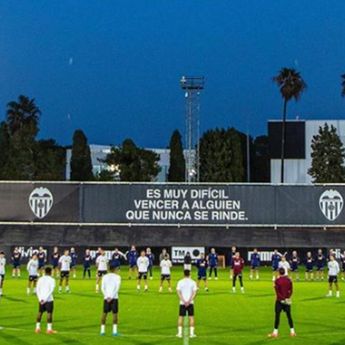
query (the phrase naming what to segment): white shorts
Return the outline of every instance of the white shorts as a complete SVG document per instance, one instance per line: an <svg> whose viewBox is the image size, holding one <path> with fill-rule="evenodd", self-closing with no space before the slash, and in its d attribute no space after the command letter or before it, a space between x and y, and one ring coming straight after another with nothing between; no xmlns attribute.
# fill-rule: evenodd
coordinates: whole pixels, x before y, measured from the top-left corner
<svg viewBox="0 0 345 345"><path fill-rule="evenodd" d="M184 264L184 270L188 270L191 271L192 267L192 265L190 264Z"/></svg>

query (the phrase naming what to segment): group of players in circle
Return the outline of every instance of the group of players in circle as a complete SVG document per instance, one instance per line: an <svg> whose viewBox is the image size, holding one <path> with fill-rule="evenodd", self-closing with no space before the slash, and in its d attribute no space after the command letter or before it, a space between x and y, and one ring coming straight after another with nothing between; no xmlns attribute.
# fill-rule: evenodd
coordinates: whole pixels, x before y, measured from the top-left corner
<svg viewBox="0 0 345 345"><path fill-rule="evenodd" d="M105 335L105 324L108 313L113 312L113 335L117 335L118 295L121 283L121 277L117 273L123 260L128 261L129 269L129 279L137 278L137 290L140 291L144 281L144 291L148 292L148 279L152 279L155 257L149 248L138 253L133 244L125 254L116 248L109 259L104 250L99 247L93 256L88 248L83 257L83 278L91 278L91 268L94 259L97 271L96 276L96 292L102 291L104 298L103 311L101 321L101 335ZM289 256L274 250L271 259L274 285L277 298L275 308L275 322L273 332L268 336L277 337L281 311L286 313L290 327L290 335L295 336L291 314L292 279L299 280L299 269L301 265L305 265L305 280L324 280L324 271L328 267L329 297L333 295L333 283L336 290L336 297L340 297L338 278L340 271L340 266L336 259L334 250L330 250L326 256L320 248L314 258L310 251L303 262L295 251ZM69 281L70 275L76 279L76 266L79 259L74 248L64 250L63 255L60 255L58 247L54 247L50 260L51 267L47 267L48 261L46 251L42 246L36 251L34 251L26 266L28 273L27 295L32 291L37 295L39 302L39 310L35 331L39 334L42 314L47 311L47 334L55 333L52 327L53 301L53 292L55 288L55 277L60 279L58 290L60 294L64 287L66 293L70 293ZM204 282L204 290L208 291L207 279L218 279L218 255L213 247L207 255L202 253L194 261L188 251L184 258L184 278L177 283L177 291L180 301L178 324L178 337L182 337L183 318L189 315L190 337L194 337L194 299L202 281ZM246 263L234 245L231 250L230 260L230 278L232 282L232 292L236 293L236 281L239 280L241 290L244 294L243 277L242 272ZM168 292L172 292L171 281L171 271L172 263L167 250L163 249L159 257L161 273L159 292L162 292L164 281L168 282ZM260 279L259 270L261 265L260 252L255 248L249 258L250 270L249 279ZM15 248L12 254L12 277L20 277L20 270L22 259L19 248ZM0 252L0 295L2 295L5 276L6 259L4 252ZM190 277L193 264L197 269L197 283ZM345 252L341 255L342 269L342 280L345 276Z"/></svg>

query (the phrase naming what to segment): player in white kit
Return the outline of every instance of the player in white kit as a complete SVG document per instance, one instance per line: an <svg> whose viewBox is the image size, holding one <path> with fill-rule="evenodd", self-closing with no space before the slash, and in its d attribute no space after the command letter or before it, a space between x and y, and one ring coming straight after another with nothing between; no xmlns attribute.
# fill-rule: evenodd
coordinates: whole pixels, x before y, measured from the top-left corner
<svg viewBox="0 0 345 345"><path fill-rule="evenodd" d="M52 328L53 317L54 303L53 293L55 288L55 280L51 277L52 271L51 267L46 267L44 276L38 279L37 286L37 292L36 292L39 303L39 311L37 316L35 333L41 333L41 321L43 313L47 311L47 334L53 334L57 332Z"/></svg>
<svg viewBox="0 0 345 345"><path fill-rule="evenodd" d="M146 255L145 251L141 251L141 253L138 259L137 258L138 276L137 290L140 291L141 287L141 281L144 280L144 290L145 292L148 291L147 279L147 275L149 266L149 260L147 256Z"/></svg>
<svg viewBox="0 0 345 345"><path fill-rule="evenodd" d="M119 311L118 295L121 283L121 278L116 272L116 268L112 266L110 269L110 273L108 273L103 276L101 288L104 298L103 308L103 312L101 320L101 329L100 334L105 336L105 330L106 320L108 313L112 312L113 316L113 324L112 335L117 337L118 333L117 326L118 328L118 309Z"/></svg>
<svg viewBox="0 0 345 345"><path fill-rule="evenodd" d="M33 254L27 265L28 277L28 281L27 292L28 296L31 292L31 288L33 288L33 292L36 293L36 288L39 272L38 274L39 266L39 262L37 254Z"/></svg>
<svg viewBox="0 0 345 345"><path fill-rule="evenodd" d="M102 279L103 276L107 274L108 268L108 258L107 258L103 249L100 249L99 255L98 256L96 260L97 275L96 276L96 293L100 292L99 291L99 284Z"/></svg>
<svg viewBox="0 0 345 345"><path fill-rule="evenodd" d="M71 258L69 254L69 250L65 250L63 255L59 258L60 274L59 294L60 293L62 292L63 283L65 282L65 291L69 293L70 291L69 282L70 268L72 259Z"/></svg>
<svg viewBox="0 0 345 345"><path fill-rule="evenodd" d="M4 295L3 294L3 285L5 277L6 261L5 254L2 250L0 253L0 296Z"/></svg>
<svg viewBox="0 0 345 345"><path fill-rule="evenodd" d="M170 260L168 255L165 255L165 256L161 262L160 261L161 273L161 278L159 292L162 292L163 288L163 283L165 279L168 283L168 288L169 292L172 292L171 285L171 270L172 264Z"/></svg>

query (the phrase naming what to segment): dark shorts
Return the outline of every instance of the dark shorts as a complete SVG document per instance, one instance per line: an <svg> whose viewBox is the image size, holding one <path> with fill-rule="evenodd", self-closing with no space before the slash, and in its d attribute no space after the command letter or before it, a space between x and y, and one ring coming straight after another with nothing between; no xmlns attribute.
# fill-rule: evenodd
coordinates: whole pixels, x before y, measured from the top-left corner
<svg viewBox="0 0 345 345"><path fill-rule="evenodd" d="M135 263L130 263L129 266L130 269L138 267L137 266L137 264Z"/></svg>
<svg viewBox="0 0 345 345"><path fill-rule="evenodd" d="M324 266L318 266L317 269L317 271L324 271Z"/></svg>
<svg viewBox="0 0 345 345"><path fill-rule="evenodd" d="M30 275L29 277L29 281L32 282L37 282L38 276L36 275Z"/></svg>
<svg viewBox="0 0 345 345"><path fill-rule="evenodd" d="M253 270L255 270L259 269L259 265L252 265L251 268Z"/></svg>
<svg viewBox="0 0 345 345"><path fill-rule="evenodd" d="M298 272L298 267L292 267L291 270L291 272Z"/></svg>
<svg viewBox="0 0 345 345"><path fill-rule="evenodd" d="M39 263L38 269L42 269L46 266L45 265L44 263Z"/></svg>
<svg viewBox="0 0 345 345"><path fill-rule="evenodd" d="M183 317L188 315L189 316L194 316L194 306L195 305L191 304L187 307L183 305L180 305L179 310L179 316L183 316Z"/></svg>
<svg viewBox="0 0 345 345"><path fill-rule="evenodd" d="M272 271L276 272L277 270L278 272L278 267L272 267Z"/></svg>
<svg viewBox="0 0 345 345"><path fill-rule="evenodd" d="M147 272L139 272L138 274L138 278L139 280L143 279L146 280L147 278Z"/></svg>
<svg viewBox="0 0 345 345"><path fill-rule="evenodd" d="M53 301L49 302L47 302L43 304L39 304L39 312L42 313L46 312L49 313L53 313L54 305Z"/></svg>
<svg viewBox="0 0 345 345"><path fill-rule="evenodd" d="M280 313L282 311L286 313L287 312L291 312L291 305L286 304L279 302L281 301L276 301L275 307L275 311L276 313Z"/></svg>
<svg viewBox="0 0 345 345"><path fill-rule="evenodd" d="M336 276L329 276L328 281L330 283L337 283L338 281L338 277Z"/></svg>
<svg viewBox="0 0 345 345"><path fill-rule="evenodd" d="M207 278L207 276L205 275L198 275L198 280L206 280Z"/></svg>
<svg viewBox="0 0 345 345"><path fill-rule="evenodd" d="M112 312L113 314L117 314L118 312L118 299L112 299L109 303L106 299L105 301L104 299L103 312L107 314L107 313Z"/></svg>
<svg viewBox="0 0 345 345"><path fill-rule="evenodd" d="M313 271L313 269L311 268L306 268L306 273L312 273Z"/></svg>
<svg viewBox="0 0 345 345"><path fill-rule="evenodd" d="M6 280L5 279L5 274L0 274L1 280L2 281Z"/></svg>
<svg viewBox="0 0 345 345"><path fill-rule="evenodd" d="M53 269L57 269L59 265L58 263L52 263L52 265Z"/></svg>
<svg viewBox="0 0 345 345"><path fill-rule="evenodd" d="M13 268L16 269L20 268L20 263L13 263Z"/></svg>
<svg viewBox="0 0 345 345"><path fill-rule="evenodd" d="M76 267L76 264L71 264L71 269Z"/></svg>
<svg viewBox="0 0 345 345"><path fill-rule="evenodd" d="M163 281L164 280L168 280L168 281L171 279L171 275L165 274L161 274L161 280Z"/></svg>
<svg viewBox="0 0 345 345"><path fill-rule="evenodd" d="M233 277L236 278L237 277L242 278L242 272L238 273L234 273Z"/></svg>
<svg viewBox="0 0 345 345"><path fill-rule="evenodd" d="M69 276L70 272L68 271L61 271L60 273L60 277L61 279L65 278L69 278Z"/></svg>
<svg viewBox="0 0 345 345"><path fill-rule="evenodd" d="M101 272L100 270L98 271L97 272L98 277L102 277L103 275L107 274L107 271L102 270Z"/></svg>

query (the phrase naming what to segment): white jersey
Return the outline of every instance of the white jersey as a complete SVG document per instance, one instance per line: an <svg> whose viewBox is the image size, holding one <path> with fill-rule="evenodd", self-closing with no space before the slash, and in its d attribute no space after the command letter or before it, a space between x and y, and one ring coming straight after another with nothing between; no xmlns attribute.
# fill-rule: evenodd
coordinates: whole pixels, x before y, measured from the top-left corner
<svg viewBox="0 0 345 345"><path fill-rule="evenodd" d="M328 275L331 276L337 276L340 271L339 265L337 261L335 260L333 261L329 261L328 264L328 271L329 269Z"/></svg>
<svg viewBox="0 0 345 345"><path fill-rule="evenodd" d="M120 288L121 282L121 278L118 274L112 273L108 273L103 276L101 288L103 295L104 295L104 299L109 299L107 298L114 299L118 299L118 293Z"/></svg>
<svg viewBox="0 0 345 345"><path fill-rule="evenodd" d="M30 259L27 265L27 270L29 274L29 276L38 276L38 268L39 264L38 259Z"/></svg>
<svg viewBox="0 0 345 345"><path fill-rule="evenodd" d="M288 271L291 269L290 265L288 261L280 261L278 265L278 268L284 268L285 272L285 275L288 275Z"/></svg>
<svg viewBox="0 0 345 345"><path fill-rule="evenodd" d="M36 290L37 297L39 301L49 302L53 301L53 292L55 288L55 279L54 279L50 276L46 275L38 279Z"/></svg>
<svg viewBox="0 0 345 345"><path fill-rule="evenodd" d="M4 258L0 258L0 275L4 275L5 273L6 262L6 258L2 257Z"/></svg>
<svg viewBox="0 0 345 345"><path fill-rule="evenodd" d="M70 267L72 259L71 258L69 255L62 255L59 259L59 263L61 266L61 271L70 271Z"/></svg>
<svg viewBox="0 0 345 345"><path fill-rule="evenodd" d="M143 273L147 273L149 265L149 260L145 255L144 257L140 256L137 260L137 262L138 272Z"/></svg>
<svg viewBox="0 0 345 345"><path fill-rule="evenodd" d="M99 255L96 260L96 264L98 271L107 271L108 267L108 260L106 256L104 255Z"/></svg>
<svg viewBox="0 0 345 345"><path fill-rule="evenodd" d="M171 273L170 269L172 266L172 264L170 260L168 259L163 259L160 264L161 270L161 274L164 275L170 275Z"/></svg>
<svg viewBox="0 0 345 345"><path fill-rule="evenodd" d="M195 282L190 278L184 278L180 280L177 285L177 291L181 293L183 300L184 301L180 300L180 304L184 306L184 302L189 301L194 293L197 291L197 286ZM193 300L189 303L193 304L194 302L194 300Z"/></svg>

